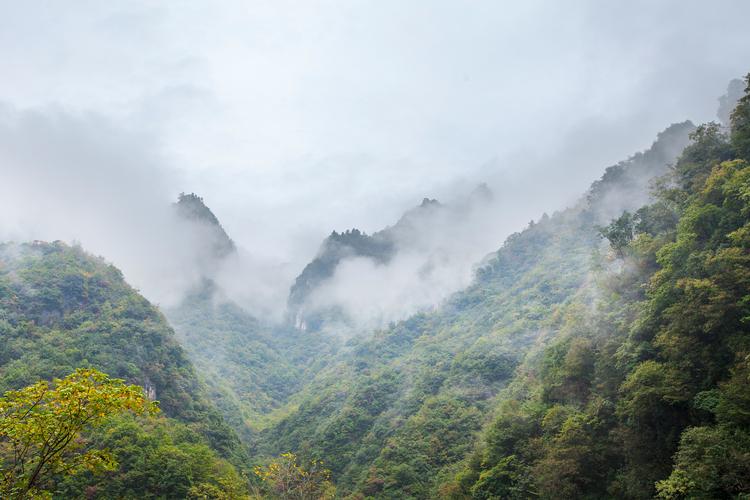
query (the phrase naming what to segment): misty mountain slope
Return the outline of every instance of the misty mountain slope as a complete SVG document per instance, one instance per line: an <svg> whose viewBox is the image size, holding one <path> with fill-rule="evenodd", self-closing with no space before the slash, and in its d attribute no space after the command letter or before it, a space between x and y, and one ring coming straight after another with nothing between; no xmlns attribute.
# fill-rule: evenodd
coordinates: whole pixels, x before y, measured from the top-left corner
<svg viewBox="0 0 750 500"><path fill-rule="evenodd" d="M291 287L288 299L288 314L297 328L316 332L326 327L331 331L343 327L348 334L386 324L390 318L376 316L363 321L361 307L346 303L346 279L357 281L358 277L366 280L369 273L386 276L389 264L402 266L402 274L412 271L416 273L416 278L426 283L439 268L450 268L450 259L461 253L455 241L462 237L459 229L463 226L473 227L480 213L492 200L492 194L486 184L482 184L469 195L449 205L444 205L434 199L424 198L421 204L409 210L393 225L369 235L355 229L339 233L335 231L323 242L314 259L306 265ZM421 308L431 307L438 299L433 298L422 301ZM407 264L393 262L399 258L403 261L405 257L411 261ZM437 279L436 288L446 286ZM366 266L358 270L357 266Z"/></svg>
<svg viewBox="0 0 750 500"><path fill-rule="evenodd" d="M568 310L563 332L523 365L474 452L439 491L447 498L666 498L745 498L750 492L750 378L750 327L750 147L750 75L747 76L745 94L732 114L730 135L714 123L701 126L659 189L655 200L632 214L624 212L605 229L612 251L596 272L597 294L593 306Z"/></svg>
<svg viewBox="0 0 750 500"><path fill-rule="evenodd" d="M187 292L177 305L164 308L164 312L175 330L177 338L196 367L200 377L208 385L210 398L219 409L227 422L238 432L246 444L253 445L256 431L264 426L269 414L286 404L290 396L300 390L304 381L311 378L310 371L314 372L340 344L324 335L308 335L298 330L258 319L226 295L215 278L225 264L235 264L229 260L238 258L236 247L215 216L199 196L182 194L175 206L177 212L185 223L198 226L198 247L213 249L201 263L202 281Z"/></svg>
<svg viewBox="0 0 750 500"><path fill-rule="evenodd" d="M93 257L77 247L71 247L59 242L52 243L36 242L32 244L4 244L0 246L0 386L0 392L19 388L42 379L65 376L79 367L92 367L144 387L152 398L158 399L165 414L186 423L206 436L214 447L226 456L241 454L236 436L207 398L205 389L198 380L194 369L161 313L126 283L118 269L100 259Z"/></svg>
<svg viewBox="0 0 750 500"><path fill-rule="evenodd" d="M304 268L291 287L288 302L289 312L294 318L295 326L301 329L314 331L320 329L325 313L318 311L305 312L303 308L306 301L316 288L328 279L332 277L339 263L343 260L354 257L364 257L372 259L375 263L384 263L389 261L394 252L394 243L379 232L370 236L356 229L352 229L341 233L334 231L323 243L316 257ZM329 311L328 314L337 314Z"/></svg>
<svg viewBox="0 0 750 500"><path fill-rule="evenodd" d="M508 244L497 258L512 263L511 267L489 265L483 275L482 282L459 294L438 313L418 315L389 329L375 333L370 340L352 341L349 353L338 363L324 370L312 384L305 388L298 410L269 431L266 437L270 450L307 450L324 458L344 488L354 488L365 480L363 476L388 450L403 456L390 455L392 460L406 460L407 448L418 449L427 456L424 466L434 471L462 457L468 450L472 434L479 430L490 401L512 373L521 353L549 328L549 316L583 285L588 259L561 259L567 253L586 256L597 242L593 235L573 230L563 239L549 233L550 222L544 222L522 235L515 244Z"/></svg>
<svg viewBox="0 0 750 500"><path fill-rule="evenodd" d="M251 444L255 438L255 431L263 427L269 414L286 404L290 396L296 393L335 350L339 343L322 335L311 335L289 327L273 325L261 322L235 303L215 296L216 288L208 281L204 287L189 294L178 307L166 309L165 313L177 332L177 336L210 389L210 397L221 410L227 422L238 431L246 443Z"/></svg>
<svg viewBox="0 0 750 500"><path fill-rule="evenodd" d="M475 282L465 290L455 294L435 312L419 314L365 338L357 338L294 399L295 411L264 433L265 448L269 453L291 450L322 458L331 468L341 489L379 498L433 498L439 495L435 490L473 449L473 444L497 404L497 398L529 351L534 352L557 337L564 327L565 311L588 306L594 298L591 280L592 257L600 246L597 224L609 218L608 212L637 208L639 201L649 199L645 187L653 177L662 175L688 140L687 135L694 127L688 122L675 125L662 132L650 149L608 169L603 177L593 185L586 198L574 207L547 217L508 238L504 245L477 270Z"/></svg>
<svg viewBox="0 0 750 500"><path fill-rule="evenodd" d="M211 248L213 252L213 256L218 259L226 256L236 251L235 245L226 232L215 215L205 204L202 198L193 193L187 194L181 193L177 201L174 206L179 216L184 220L207 229L208 233L207 237L212 244Z"/></svg>

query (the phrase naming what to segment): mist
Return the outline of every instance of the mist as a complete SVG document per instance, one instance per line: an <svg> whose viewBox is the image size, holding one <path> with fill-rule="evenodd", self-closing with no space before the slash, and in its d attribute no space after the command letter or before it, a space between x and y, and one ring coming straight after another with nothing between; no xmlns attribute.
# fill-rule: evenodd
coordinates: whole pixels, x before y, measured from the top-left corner
<svg viewBox="0 0 750 500"><path fill-rule="evenodd" d="M436 304L471 281L473 266L531 220L574 203L605 168L650 145L658 132L674 122L715 120L718 101L730 80L746 73L750 44L746 29L750 6L745 2L630 2L617 7L584 0L563 6L545 2L474 2L470 8L457 2L318 2L307 4L257 1L211 5L188 1L177 5L80 3L66 6L0 1L0 239L22 241L37 239L75 241L121 268L129 282L158 304L172 305L201 280L208 241L200 228L175 218L171 205L180 192L197 192L213 211L240 249L214 272L224 294L261 317L281 319L290 285L330 232L354 227L372 233L391 225L426 196L454 206L479 183L486 182L494 194L494 203L463 218L438 219L385 267L358 258L346 262L315 298L318 304L343 303L365 322L388 321Z"/></svg>

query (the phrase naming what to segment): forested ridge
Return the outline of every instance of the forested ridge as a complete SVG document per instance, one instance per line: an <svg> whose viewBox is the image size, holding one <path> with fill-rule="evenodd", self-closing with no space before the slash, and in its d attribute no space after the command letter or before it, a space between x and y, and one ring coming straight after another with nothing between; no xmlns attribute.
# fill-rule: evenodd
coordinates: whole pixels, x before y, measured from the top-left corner
<svg viewBox="0 0 750 500"><path fill-rule="evenodd" d="M632 214L627 212L601 231L611 242L613 251L595 270L597 298L589 304L573 304L563 314L560 334L519 369L484 436L453 481L444 485L444 494L457 498L527 498L531 496L575 498L723 498L742 497L748 493L748 401L748 239L750 171L741 132L750 116L750 101L745 96L733 116L733 129L729 135L716 124L701 125L692 135L693 140L655 190L655 201Z"/></svg>
<svg viewBox="0 0 750 500"><path fill-rule="evenodd" d="M3 244L0 251L0 391L18 390L37 381L64 377L78 368L96 369L139 386L148 397L160 402L161 416L137 419L124 415L106 423L103 430L92 431L88 439L111 449L119 464L119 470L100 477L79 476L74 478L59 477L49 481L46 487L64 497L110 498L119 496L131 498L182 497L192 487L217 485L219 492L232 483L245 486L231 462L241 466L247 462L247 457L234 431L224 423L162 314L125 282L119 270L102 260L85 253L82 249L61 243L34 242L30 244Z"/></svg>
<svg viewBox="0 0 750 500"><path fill-rule="evenodd" d="M174 209L186 220L203 225L213 253L201 270L203 280L164 314L127 284L117 267L62 241L0 244L0 439L0 493L12 498L310 498L390 499L611 498L747 498L750 494L750 90L750 74L743 95L730 115L721 101L723 123L675 123L659 134L650 148L606 169L576 204L531 222L476 266L473 283L436 307L379 329L336 338L322 328L327 314L304 318L315 323L301 325L295 307L345 259L362 256L386 263L395 249L388 232L412 230L404 225L423 211L443 209L429 198L394 226L371 236L355 230L331 235L291 289L289 314L281 324L255 316L222 295L215 273L236 251L235 244L197 194L181 195ZM68 425L58 409L80 397L82 408L96 400L90 394L100 394L101 411L89 419L73 408L81 426ZM18 452L49 454L31 475ZM50 428L65 430L70 448L48 447Z"/></svg>
<svg viewBox="0 0 750 500"><path fill-rule="evenodd" d="M380 498L431 498L447 495L454 476L461 471L462 461L472 453L497 406L503 402L525 366L532 365L544 347L570 328L567 319L568 312L592 307L597 291L593 269L605 257L598 228L613 213L637 209L638 200L645 200L649 180L665 174L695 127L687 122L668 127L650 149L610 168L576 206L540 219L518 234L511 235L501 249L480 265L474 285L456 294L436 312L421 314L368 337L352 340L339 361L330 365L297 397L299 408L263 434L271 455L286 449L301 450L322 458L331 468L341 490Z"/></svg>

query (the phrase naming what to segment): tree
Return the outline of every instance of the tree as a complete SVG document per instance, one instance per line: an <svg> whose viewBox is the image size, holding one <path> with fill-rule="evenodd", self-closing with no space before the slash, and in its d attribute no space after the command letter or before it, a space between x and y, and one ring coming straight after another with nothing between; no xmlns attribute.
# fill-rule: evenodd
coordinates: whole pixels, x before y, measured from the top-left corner
<svg viewBox="0 0 750 500"><path fill-rule="evenodd" d="M478 479L471 489L472 498L480 500L490 500L503 498L510 499L517 499L528 498L533 495L532 490L528 482L528 471L525 471L522 465L514 454L500 460L495 466L488 470L481 472Z"/></svg>
<svg viewBox="0 0 750 500"><path fill-rule="evenodd" d="M608 226L599 229L600 235L608 240L611 246L620 258L624 257L624 251L633 239L634 235L634 229L635 221L633 215L625 210L622 215L617 219L613 220Z"/></svg>
<svg viewBox="0 0 750 500"><path fill-rule="evenodd" d="M63 379L55 379L51 382L42 381L17 391L8 391L0 400L0 496L7 498L43 497L45 493L41 489L45 483L58 474L73 474L86 470L96 472L113 469L116 464L109 451L94 449L83 451L82 431L102 423L107 417L125 411L131 411L137 414L158 412L158 406L147 399L142 388L135 385L126 385L122 380L114 379L94 369L78 369Z"/></svg>
<svg viewBox="0 0 750 500"><path fill-rule="evenodd" d="M684 149L673 169L674 179L681 188L691 191L698 191L703 184L715 165L723 161L732 159L734 155L725 133L721 126L713 121L702 125L690 134L691 144Z"/></svg>
<svg viewBox="0 0 750 500"><path fill-rule="evenodd" d="M737 105L731 115L731 143L737 155L742 159L750 160L750 73L744 78L747 85L745 89L745 95L739 99Z"/></svg>
<svg viewBox="0 0 750 500"><path fill-rule="evenodd" d="M309 500L332 499L335 495L335 488L330 480L330 471L324 468L322 462L314 460L305 468L298 464L297 457L294 453L285 453L265 467L256 466L254 472L262 480L264 498L275 498L285 500Z"/></svg>

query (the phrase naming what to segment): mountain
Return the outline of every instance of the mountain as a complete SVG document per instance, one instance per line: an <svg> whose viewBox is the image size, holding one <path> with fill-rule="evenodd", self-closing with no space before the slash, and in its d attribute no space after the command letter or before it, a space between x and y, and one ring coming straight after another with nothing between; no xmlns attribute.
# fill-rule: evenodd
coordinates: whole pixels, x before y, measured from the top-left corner
<svg viewBox="0 0 750 500"><path fill-rule="evenodd" d="M243 491L248 487L235 467L248 468L248 458L235 433L224 421L208 397L206 389L162 314L125 282L120 271L100 258L93 257L77 246L36 241L28 244L0 244L0 393L19 389L38 381L64 377L78 368L95 368L117 378L142 386L148 397L159 401L163 416L136 419L128 415L107 422L103 429L88 431L78 445L110 450L118 465L112 473L98 476L87 473L56 478L44 487L58 498L106 498L185 497L192 488L215 490L220 493ZM167 456L180 457L182 467L170 467ZM6 448L1 448L0 461L4 460Z"/></svg>
<svg viewBox="0 0 750 500"><path fill-rule="evenodd" d="M338 345L325 335L311 336L288 326L257 318L225 294L215 276L223 266L233 264L232 259L239 258L237 248L215 215L198 195L192 193L188 195L181 194L175 206L181 221L187 224L190 231L198 230L194 241L196 252L209 247L210 251L201 261L202 279L174 306L165 307L164 313L175 330L177 338L208 388L208 396L220 411L224 419L240 436L246 446L253 447L258 430L264 427L269 415L284 406L292 395L296 393Z"/></svg>
<svg viewBox="0 0 750 500"><path fill-rule="evenodd" d="M312 262L306 266L290 291L289 308L296 315L296 327L267 324L224 297L209 278L177 307L165 311L210 389L211 397L224 416L256 453L272 455L292 450L323 458L344 490L421 497L435 494L435 488L470 452L500 395L529 354L559 334L561 313L573 302L590 302L591 258L601 245L597 228L625 210L635 210L649 199L649 184L664 173L687 143L694 126L687 122L666 128L649 149L611 167L575 207L543 218L521 233L511 236L501 250L484 260L476 272L474 283L434 312L420 314L370 336L352 339L344 346L321 330L325 321L341 319L344 311L306 309L312 296L333 277L343 261L366 258L377 264L388 264L400 250L431 247L430 237L491 201L491 193L482 185L468 201L449 207L429 198L407 213L394 225L369 236L357 230L331 233ZM400 466L410 479L396 479L390 467L398 453L407 454L414 445L429 457L424 463ZM412 466L440 479L424 485L409 475ZM213 234L226 234L215 217L203 219L217 227ZM431 429L444 437L444 442L430 442Z"/></svg>
<svg viewBox="0 0 750 500"><path fill-rule="evenodd" d="M532 495L547 498L742 498L750 492L750 449L749 330L750 307L750 149L743 149L750 136L750 74L745 93L732 114L731 136L716 124L701 125L691 136L693 140L655 191L655 199L632 214L625 212L602 231L613 250L595 271L592 289L596 294L590 304L574 304L562 313L563 330L518 370L474 450L440 490L448 498L527 498Z"/></svg>
<svg viewBox="0 0 750 500"><path fill-rule="evenodd" d="M324 335L309 335L302 331L283 325L277 325L259 320L230 299L219 298L214 284L207 282L202 288L187 295L178 306L165 309L165 313L174 327L178 338L210 389L210 397L221 411L225 419L240 435L245 443L252 446L255 441L257 432L265 426L270 414L282 408L340 345Z"/></svg>
<svg viewBox="0 0 750 500"><path fill-rule="evenodd" d="M439 486L449 480L473 449L499 402L526 361L565 330L567 310L590 307L594 300L592 265L601 245L597 225L609 218L609 213L638 208L640 201L649 199L645 188L653 178L664 174L686 143L694 125L687 122L666 128L648 150L610 168L577 205L531 224L527 229L509 237L503 247L483 262L471 287L457 293L437 311L419 314L367 337L351 339L346 349L295 397L295 410L263 433L263 447L269 455L290 449L320 458L331 467L340 490L377 498L440 498Z"/></svg>
<svg viewBox="0 0 750 500"><path fill-rule="evenodd" d="M346 263L363 259L381 268L392 262L396 256L406 254L418 256L421 267L419 271L426 278L432 268L438 265L435 261L443 260L442 265L446 264L444 256L451 253L450 232L463 225L470 225L472 219L478 217L483 209L492 202L492 194L486 184L481 184L469 196L450 205L444 205L434 199L424 198L421 204L409 210L393 225L368 235L355 228L341 233L334 231L325 239L313 260L306 265L291 287L287 303L290 320L299 330L318 331L326 326L343 325L350 331L363 328L351 316L346 306L335 298L326 296L326 288Z"/></svg>
<svg viewBox="0 0 750 500"><path fill-rule="evenodd" d="M355 229L341 233L334 232L326 239L317 257L307 265L293 287L289 299L290 310L297 310L298 324L275 324L255 317L224 294L206 265L203 281L191 291L174 307L166 307L164 311L186 351L210 390L210 396L226 420L250 447L255 446L258 432L277 419L276 412L286 412L289 403L341 347L342 340L319 330L325 318L341 320L343 311L307 311L303 322L300 308L304 307L306 298L333 275L340 262L353 257L368 258L379 263L387 263L396 251L428 244L425 235L436 232L436 226L443 226L447 217L462 221L472 209L490 201L491 193L483 184L466 200L454 207L447 208L435 200L426 199L418 206L404 214L396 224L372 235L367 235ZM205 234L226 249L231 240L210 210L196 194L182 195L176 205L188 222L198 221L207 228ZM237 250L232 246L232 253L217 254L212 262L214 271Z"/></svg>
<svg viewBox="0 0 750 500"><path fill-rule="evenodd" d="M203 199L194 193L187 194L181 193L174 207L180 219L205 230L204 238L210 243L211 252L211 256L217 259L223 258L237 251L236 247L214 214L205 204Z"/></svg>
<svg viewBox="0 0 750 500"><path fill-rule="evenodd" d="M316 289L333 276L338 265L347 258L362 257L370 259L376 263L386 263L391 259L395 251L394 242L385 235L378 233L369 236L355 228L341 233L334 231L323 243L316 257L307 265L296 279L291 288L287 305L289 313L297 329L315 331L320 329L326 317L338 317L342 316L342 311L336 309L322 310L307 310L306 303Z"/></svg>
<svg viewBox="0 0 750 500"><path fill-rule="evenodd" d="M117 470L96 477L89 473L51 479L44 489L64 498L246 498L248 466L258 464L256 486L269 497L288 495L292 479L322 495L346 498L406 499L585 498L746 498L750 492L750 144L750 74L744 91L725 124L675 123L659 134L650 148L606 169L574 205L532 222L476 264L470 284L431 307L374 329L358 323L350 306L321 298L354 262L375 275L387 272L406 254L415 257L420 278L452 264L453 243L473 245L461 228L487 217L491 194L482 186L467 200L447 205L427 198L390 227L369 236L355 230L332 234L292 287L288 305L297 323L277 323L250 314L223 291L217 273L239 252L213 213L197 195L181 195L175 210L199 252L200 282L164 315L130 287L115 267L75 246L57 243L0 244L0 387L4 392L90 366L144 387L146 394L160 401L165 417L122 415L85 434L81 445L112 450L119 463ZM355 335L331 336L329 327L336 321L348 322ZM403 298L404 283L385 280L387 294ZM375 280L357 282L364 295Z"/></svg>
<svg viewBox="0 0 750 500"><path fill-rule="evenodd" d="M228 455L237 451L236 437L226 426L208 399L204 388L199 382L193 367L162 314L126 283L120 271L110 264L85 252L79 247L72 247L60 242L36 242L28 244L0 244L0 309L3 341L0 347L0 391L19 388L37 380L64 376L78 367L91 367L144 387L152 399L158 399L165 414L203 430L216 448Z"/></svg>
<svg viewBox="0 0 750 500"><path fill-rule="evenodd" d="M609 168L575 206L542 219L512 237L478 269L474 283L433 312L422 313L365 337L356 337L295 397L292 412L264 431L260 449L271 455L286 449L320 459L330 466L342 494L368 498L740 498L750 492L749 386L750 248L750 74L746 91L732 114L730 130L717 124L675 124L660 134L651 148Z"/></svg>

